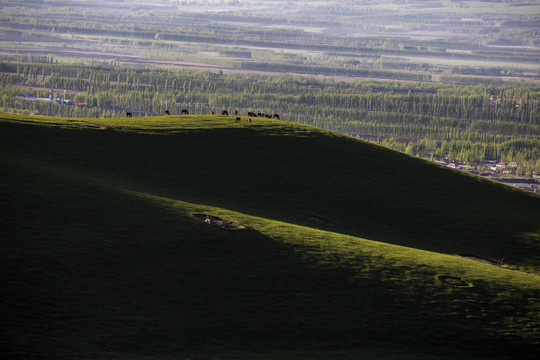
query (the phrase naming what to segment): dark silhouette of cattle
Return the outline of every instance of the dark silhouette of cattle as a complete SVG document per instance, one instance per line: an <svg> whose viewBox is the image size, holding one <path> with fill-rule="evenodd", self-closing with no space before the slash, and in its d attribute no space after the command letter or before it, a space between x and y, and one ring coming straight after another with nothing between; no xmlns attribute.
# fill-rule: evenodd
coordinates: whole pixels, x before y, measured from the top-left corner
<svg viewBox="0 0 540 360"><path fill-rule="evenodd" d="M170 115L170 112L167 110L165 110L165 114L166 116Z"/></svg>
<svg viewBox="0 0 540 360"><path fill-rule="evenodd" d="M238 111L236 109L234 112L234 115L238 115Z"/></svg>
<svg viewBox="0 0 540 360"><path fill-rule="evenodd" d="M252 121L251 122L251 118L248 118L248 125L250 125Z"/></svg>
<svg viewBox="0 0 540 360"><path fill-rule="evenodd" d="M126 117L132 118L130 117L132 117L132 113L130 112L126 112Z"/></svg>
<svg viewBox="0 0 540 360"><path fill-rule="evenodd" d="M228 112L226 110L222 110L221 113L221 115L228 116Z"/></svg>
<svg viewBox="0 0 540 360"><path fill-rule="evenodd" d="M214 115L214 111L212 109L210 112L210 115Z"/></svg>
<svg viewBox="0 0 540 360"><path fill-rule="evenodd" d="M181 115L188 115L189 114L187 110L185 109L184 109L181 111Z"/></svg>
<svg viewBox="0 0 540 360"><path fill-rule="evenodd" d="M272 115L273 114L267 114L260 112L258 113L248 112L248 116L251 117L260 117L272 119L276 119L280 120L280 115L276 113Z"/></svg>
<svg viewBox="0 0 540 360"><path fill-rule="evenodd" d="M240 117L236 117L235 121L237 122L241 120L241 118Z"/></svg>

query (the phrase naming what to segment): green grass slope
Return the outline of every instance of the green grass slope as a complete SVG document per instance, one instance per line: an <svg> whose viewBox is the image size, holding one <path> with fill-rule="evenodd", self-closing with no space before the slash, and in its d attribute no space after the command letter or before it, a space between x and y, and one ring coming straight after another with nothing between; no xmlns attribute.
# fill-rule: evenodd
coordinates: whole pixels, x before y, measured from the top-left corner
<svg viewBox="0 0 540 360"><path fill-rule="evenodd" d="M0 116L1 211L2 351L5 357L27 359L71 358L164 359L270 359L517 358L536 358L540 350L539 197L343 136L305 126L266 119L235 122L233 117L197 116L94 120L26 117L4 114ZM458 253L503 260L505 268L462 257ZM210 214L210 225L203 221Z"/></svg>

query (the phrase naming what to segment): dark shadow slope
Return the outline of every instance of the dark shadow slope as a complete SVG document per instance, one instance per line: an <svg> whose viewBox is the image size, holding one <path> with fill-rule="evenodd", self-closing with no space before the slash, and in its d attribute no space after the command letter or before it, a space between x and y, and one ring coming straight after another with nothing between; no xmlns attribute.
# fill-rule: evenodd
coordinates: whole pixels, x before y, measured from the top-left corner
<svg viewBox="0 0 540 360"><path fill-rule="evenodd" d="M1 139L4 154L8 157L54 162L91 174L105 175L144 191L165 196L225 207L254 215L287 221L400 245L453 254L466 253L493 259L504 258L506 263L531 269L538 264L538 240L540 204L538 196L445 168L364 142L307 127L274 122L250 127L233 127L170 131L153 131L153 135L109 130L47 128L40 126L2 124Z"/></svg>
<svg viewBox="0 0 540 360"><path fill-rule="evenodd" d="M353 358L370 353L377 359L401 353L401 358L470 358L488 356L510 358L519 351L524 358L535 353L534 343L493 336L485 331L486 324L501 323L508 311L516 311L514 305L497 301L497 290L479 283L466 290L449 287L441 283L434 291L401 277L426 276L418 269L375 269L366 277L353 279L347 269L323 267L300 256L298 251L276 242L251 229L230 231L208 226L196 216L165 208L93 181L78 181L76 174L61 173L25 162L24 166L3 164L2 187L2 239L0 243L2 286L0 292L2 356L13 359L158 358L167 359L252 358L245 353L264 354L279 349L285 359L329 359L336 355ZM512 301L518 304L535 296L528 291L518 291Z"/></svg>

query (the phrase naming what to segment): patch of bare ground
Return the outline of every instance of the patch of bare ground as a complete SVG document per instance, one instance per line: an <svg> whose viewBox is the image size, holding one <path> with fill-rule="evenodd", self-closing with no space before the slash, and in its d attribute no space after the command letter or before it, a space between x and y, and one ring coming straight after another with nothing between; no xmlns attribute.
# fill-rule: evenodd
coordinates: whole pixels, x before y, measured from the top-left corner
<svg viewBox="0 0 540 360"><path fill-rule="evenodd" d="M441 275L437 275L437 279L441 282L449 286L459 288L464 288L473 287L473 284L466 281L458 277L453 276Z"/></svg>
<svg viewBox="0 0 540 360"><path fill-rule="evenodd" d="M197 213L199 214L193 214L197 219L202 220L205 224L225 230L241 230L248 229L246 226L239 222L225 219L207 214Z"/></svg>
<svg viewBox="0 0 540 360"><path fill-rule="evenodd" d="M108 127L102 124L95 123L86 121L73 120L69 120L71 123L84 127L99 129L107 129Z"/></svg>

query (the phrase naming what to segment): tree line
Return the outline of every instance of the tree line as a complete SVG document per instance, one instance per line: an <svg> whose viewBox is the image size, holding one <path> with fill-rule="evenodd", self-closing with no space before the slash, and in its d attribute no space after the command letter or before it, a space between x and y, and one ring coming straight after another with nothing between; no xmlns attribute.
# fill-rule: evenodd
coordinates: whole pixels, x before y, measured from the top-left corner
<svg viewBox="0 0 540 360"><path fill-rule="evenodd" d="M538 155L540 128L540 114L539 110L540 86L511 81L500 84L466 86L453 84L439 85L419 82L381 81L364 81L342 82L333 80L289 75L271 76L252 74L227 74L181 69L149 69L99 65L57 64L48 59L42 62L0 61L0 81L2 86L0 106L3 110L56 116L104 117L123 117L126 111L139 115L160 115L167 109L172 114L179 114L185 108L192 114L207 114L212 110L237 110L244 115L249 112L280 113L282 119L352 134L374 136L383 145L417 155L439 157L443 153L465 162L478 163L490 158L505 158L535 163ZM68 98L89 105L84 108L17 99L17 94L22 91L30 92L39 97L48 97L50 87L59 91L68 90ZM527 140L529 145L524 147L513 140ZM392 143L391 138L400 139Z"/></svg>

